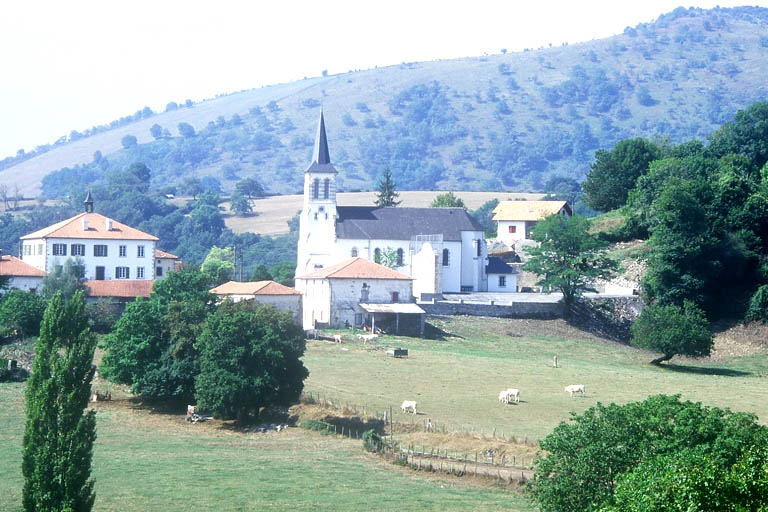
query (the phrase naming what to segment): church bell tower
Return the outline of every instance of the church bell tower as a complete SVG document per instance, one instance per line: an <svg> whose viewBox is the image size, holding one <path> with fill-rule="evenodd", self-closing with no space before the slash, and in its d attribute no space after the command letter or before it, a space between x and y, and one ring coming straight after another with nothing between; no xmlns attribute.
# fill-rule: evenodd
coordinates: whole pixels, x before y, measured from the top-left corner
<svg viewBox="0 0 768 512"><path fill-rule="evenodd" d="M321 110L312 161L304 174L303 208L300 217L300 222L296 276L307 274L332 263L331 258L335 251L336 235L335 231L336 217L336 177L338 173L331 163L329 153L323 113Z"/></svg>

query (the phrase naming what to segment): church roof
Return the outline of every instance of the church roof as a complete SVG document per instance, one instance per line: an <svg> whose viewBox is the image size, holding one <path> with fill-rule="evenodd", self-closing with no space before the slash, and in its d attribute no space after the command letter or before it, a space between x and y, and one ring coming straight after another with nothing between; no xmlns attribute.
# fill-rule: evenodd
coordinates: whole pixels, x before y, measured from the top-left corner
<svg viewBox="0 0 768 512"><path fill-rule="evenodd" d="M336 235L339 239L411 240L414 236L443 234L443 241L461 241L461 232L466 231L484 231L483 227L462 208L422 208L339 206L337 210Z"/></svg>
<svg viewBox="0 0 768 512"><path fill-rule="evenodd" d="M20 238L23 240L49 238L92 239L145 240L155 241L159 238L111 219L97 213L82 213L75 216L37 231ZM111 221L111 229L107 229L107 222ZM84 230L82 218L87 220Z"/></svg>
<svg viewBox="0 0 768 512"><path fill-rule="evenodd" d="M321 111L313 154L313 160L306 172L321 172L338 173L331 163L324 121L324 116L322 110Z"/></svg>
<svg viewBox="0 0 768 512"><path fill-rule="evenodd" d="M412 280L412 278L383 265L378 264L360 257L356 257L315 271L309 274L302 276L297 276L297 279L325 278L346 279L381 279Z"/></svg>

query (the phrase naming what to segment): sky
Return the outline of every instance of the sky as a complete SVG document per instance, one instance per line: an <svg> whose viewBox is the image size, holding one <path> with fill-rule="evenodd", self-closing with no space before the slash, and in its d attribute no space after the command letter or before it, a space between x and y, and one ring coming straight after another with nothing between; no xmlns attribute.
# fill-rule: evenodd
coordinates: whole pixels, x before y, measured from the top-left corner
<svg viewBox="0 0 768 512"><path fill-rule="evenodd" d="M317 1L279 0L263 1L136 0L129 2L82 0L7 0L0 3L0 159L55 140L73 130L81 131L135 112L145 106L161 112L169 101L201 100L225 93L317 76L325 69L331 74L409 62L499 53L503 47L510 52L543 46L582 42L621 33L625 27L649 22L681 5L705 8L756 5L768 8L768 0L736 1L626 0L473 0Z"/></svg>

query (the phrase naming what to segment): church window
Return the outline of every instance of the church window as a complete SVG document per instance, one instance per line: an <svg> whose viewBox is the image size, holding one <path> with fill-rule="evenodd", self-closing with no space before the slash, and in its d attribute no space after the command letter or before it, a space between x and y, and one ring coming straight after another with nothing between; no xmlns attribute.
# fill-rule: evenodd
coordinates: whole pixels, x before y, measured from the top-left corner
<svg viewBox="0 0 768 512"><path fill-rule="evenodd" d="M402 248L398 248L397 251L397 266L403 266L404 264L404 252Z"/></svg>
<svg viewBox="0 0 768 512"><path fill-rule="evenodd" d="M482 254L481 244L482 240L478 239L476 242L477 246L477 255L479 258Z"/></svg>
<svg viewBox="0 0 768 512"><path fill-rule="evenodd" d="M324 181L324 185L323 196L324 199L329 199L330 193L330 179L326 178Z"/></svg>
<svg viewBox="0 0 768 512"><path fill-rule="evenodd" d="M318 214L316 211L314 214L314 220L318 220Z"/></svg>
<svg viewBox="0 0 768 512"><path fill-rule="evenodd" d="M443 258L442 265L445 266L449 266L450 264L450 253L448 249L443 249Z"/></svg>
<svg viewBox="0 0 768 512"><path fill-rule="evenodd" d="M351 257L358 257L358 249L355 247L354 246L351 250Z"/></svg>
<svg viewBox="0 0 768 512"><path fill-rule="evenodd" d="M377 247L374 251L374 262L380 264L381 262L381 250L378 248Z"/></svg>
<svg viewBox="0 0 768 512"><path fill-rule="evenodd" d="M316 178L313 183L312 195L312 199L318 199L319 197L319 179Z"/></svg>

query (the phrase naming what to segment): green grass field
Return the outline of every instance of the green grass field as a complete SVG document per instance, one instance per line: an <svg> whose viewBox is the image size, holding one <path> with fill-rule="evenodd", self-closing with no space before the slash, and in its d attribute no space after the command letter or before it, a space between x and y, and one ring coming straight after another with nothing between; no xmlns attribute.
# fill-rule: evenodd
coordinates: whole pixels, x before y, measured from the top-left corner
<svg viewBox="0 0 768 512"><path fill-rule="evenodd" d="M93 475L96 480L96 511L271 510L477 510L530 510L524 498L505 490L478 486L463 480L404 470L362 451L361 442L294 429L278 434L250 434L233 432L206 424L188 425L182 416L173 416L111 404L99 405ZM24 425L23 384L0 384L0 511L21 511L21 447Z"/></svg>
<svg viewBox="0 0 768 512"><path fill-rule="evenodd" d="M581 412L599 401L604 403L640 400L652 394L680 394L685 398L711 405L756 413L764 424L768 419L768 403L765 399L765 378L768 374L768 355L764 350L747 356L704 362L673 360L669 368L650 366L651 354L630 347L596 340L593 336L573 329L560 320L538 321L464 317L448 317L432 320L437 326L454 335L441 340L384 337L379 340L379 351L358 343L339 345L312 341L304 358L311 375L305 383L306 390L339 402L381 411L392 406L397 420L423 422L427 417L451 431L497 432L522 438L539 439L547 435L558 422L568 419L570 411ZM498 402L498 392L511 386L521 390L521 403L505 406ZM394 359L386 356L385 345L400 346L410 350L408 359ZM419 414L415 420L412 415L400 413L398 406L405 399L418 401ZM563 390L568 384L586 384L586 398L570 398ZM559 368L552 368L555 354L559 359Z"/></svg>

